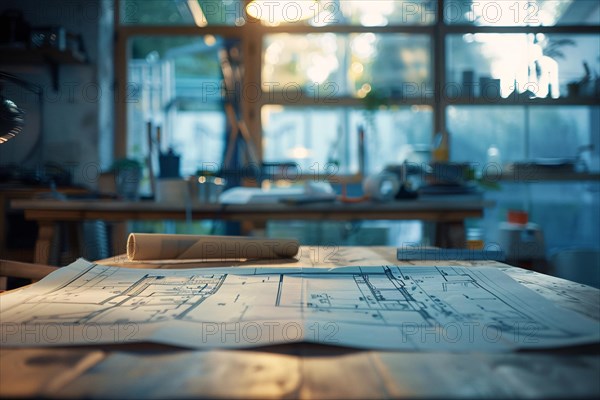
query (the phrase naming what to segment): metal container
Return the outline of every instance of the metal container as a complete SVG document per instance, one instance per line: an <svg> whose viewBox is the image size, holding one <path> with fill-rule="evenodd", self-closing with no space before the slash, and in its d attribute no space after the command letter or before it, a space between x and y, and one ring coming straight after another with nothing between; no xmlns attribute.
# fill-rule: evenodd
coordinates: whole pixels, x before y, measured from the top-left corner
<svg viewBox="0 0 600 400"><path fill-rule="evenodd" d="M218 203L220 194L223 192L226 184L226 180L220 177L208 175L196 175L187 179L190 186L190 190L192 202L198 204L211 204Z"/></svg>

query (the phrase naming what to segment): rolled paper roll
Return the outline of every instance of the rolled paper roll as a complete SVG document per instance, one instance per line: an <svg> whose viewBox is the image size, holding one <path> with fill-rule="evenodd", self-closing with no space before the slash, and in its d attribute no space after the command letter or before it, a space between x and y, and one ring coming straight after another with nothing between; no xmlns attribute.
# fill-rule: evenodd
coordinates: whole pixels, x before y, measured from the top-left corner
<svg viewBox="0 0 600 400"><path fill-rule="evenodd" d="M151 260L196 259L203 260L246 259L261 259L290 258L295 256L299 249L299 241L291 239L258 239L246 237L197 235L131 233L128 238L127 245L127 256L130 261Z"/></svg>

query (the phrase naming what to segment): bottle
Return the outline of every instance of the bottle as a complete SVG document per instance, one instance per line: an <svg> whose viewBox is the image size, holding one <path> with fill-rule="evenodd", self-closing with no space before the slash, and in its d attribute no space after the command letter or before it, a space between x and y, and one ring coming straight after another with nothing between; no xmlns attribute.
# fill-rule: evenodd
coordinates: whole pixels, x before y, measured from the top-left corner
<svg viewBox="0 0 600 400"><path fill-rule="evenodd" d="M467 249L472 250L483 250L485 245L483 237L483 230L480 228L468 228L467 231L467 241L466 245Z"/></svg>
<svg viewBox="0 0 600 400"><path fill-rule="evenodd" d="M365 131L363 126L359 124L358 129L358 136L359 168L359 173L362 177L366 177L366 168L365 145Z"/></svg>
<svg viewBox="0 0 600 400"><path fill-rule="evenodd" d="M448 134L445 132L438 132L434 137L432 148L432 160L435 162L445 162L449 161L449 151Z"/></svg>

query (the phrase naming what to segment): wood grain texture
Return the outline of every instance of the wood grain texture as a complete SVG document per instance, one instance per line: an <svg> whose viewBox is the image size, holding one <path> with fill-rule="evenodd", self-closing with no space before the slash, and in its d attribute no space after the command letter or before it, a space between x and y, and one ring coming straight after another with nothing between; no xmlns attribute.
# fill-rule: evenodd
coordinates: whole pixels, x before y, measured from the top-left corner
<svg viewBox="0 0 600 400"><path fill-rule="evenodd" d="M4 398L27 397L37 397L50 396L60 388L64 386L104 358L105 354L101 351L97 350L67 349L8 349L2 348L0 352L0 397Z"/></svg>
<svg viewBox="0 0 600 400"><path fill-rule="evenodd" d="M598 378L600 367L600 359L596 356L582 356L527 354L462 354L378 353L386 373L390 375L393 383L392 397L411 397L444 398L450 397L501 398L527 397L542 398L573 398L591 396L600 393L600 382Z"/></svg>
<svg viewBox="0 0 600 400"><path fill-rule="evenodd" d="M573 398L592 397L600 393L600 382L597 378L600 367L599 357L592 355L586 356L531 354L466 354L351 351L341 354L310 356L279 354L262 351L175 351L159 354L143 354L115 352L81 376L53 393L53 397L124 398L167 398L176 397L265 398L357 399L386 398L508 398L521 397L544 398Z"/></svg>
<svg viewBox="0 0 600 400"><path fill-rule="evenodd" d="M492 206L493 202L487 201L475 196L435 196L408 202L401 201L384 203L363 202L354 204L340 203L315 203L299 205L288 205L280 203L227 205L219 204L194 204L188 209L176 205L157 202L135 202L108 200L53 201L49 200L15 200L11 202L11 207L16 210L23 210L26 219L36 221L40 227L35 253L35 263L48 263L50 246L54 234L53 225L58 222L81 222L87 220L102 220L112 222L122 222L132 220L185 220L189 217L195 220L226 220L241 221L245 223L263 223L269 220L335 220L342 221L365 220L419 220L435 222L442 233L442 241L437 245L461 246L465 240L463 227L465 218L480 218L485 208ZM459 226L458 230L447 231L446 226ZM121 231L115 235L125 241Z"/></svg>
<svg viewBox="0 0 600 400"><path fill-rule="evenodd" d="M501 354L484 353L404 352L367 351L307 344L296 344L249 350L191 351L156 345L136 345L63 349L1 350L0 393L3 397L24 396L40 396L56 398L263 398L355 399L388 398L596 398L600 396L600 354L598 345L580 348ZM178 268L233 265L325 267L394 264L416 266L441 264L434 261L417 261L401 263L395 260L396 249L391 247L320 247L302 246L297 258L275 263L271 260L244 262L219 261L174 263L165 261L138 263L127 262L125 255L102 260L98 263L128 268ZM580 284L495 262L479 261L450 261L443 264L461 266L493 266L501 269L514 279L561 306L599 320L600 291Z"/></svg>
<svg viewBox="0 0 600 400"><path fill-rule="evenodd" d="M301 383L301 360L297 357L285 355L243 351L213 351L201 352L175 351L164 354L131 354L116 352L82 376L55 393L56 397L118 398L122 399L190 397L223 398L277 398L296 397Z"/></svg>

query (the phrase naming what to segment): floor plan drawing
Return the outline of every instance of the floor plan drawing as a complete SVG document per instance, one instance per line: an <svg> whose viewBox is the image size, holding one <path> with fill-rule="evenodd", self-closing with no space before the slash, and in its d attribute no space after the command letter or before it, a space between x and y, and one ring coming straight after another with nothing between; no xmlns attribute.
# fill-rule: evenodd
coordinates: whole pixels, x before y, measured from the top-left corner
<svg viewBox="0 0 600 400"><path fill-rule="evenodd" d="M239 347L303 341L371 348L467 351L474 350L506 351L521 348L547 347L600 341L600 333L596 322L573 312L555 307L552 303L517 283L497 269L442 266L422 267L377 266L373 267L310 268L246 268L242 267L176 270L140 270L97 265L81 259L25 290L0 298L1 322L0 326L1 344L11 346L59 344L112 343L123 341L150 341L192 347Z"/></svg>

